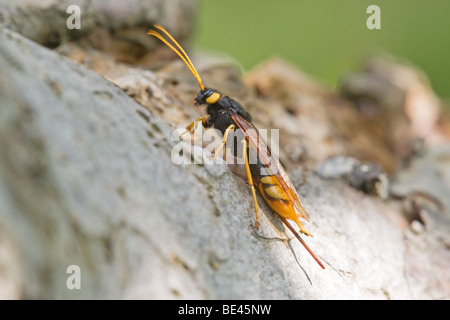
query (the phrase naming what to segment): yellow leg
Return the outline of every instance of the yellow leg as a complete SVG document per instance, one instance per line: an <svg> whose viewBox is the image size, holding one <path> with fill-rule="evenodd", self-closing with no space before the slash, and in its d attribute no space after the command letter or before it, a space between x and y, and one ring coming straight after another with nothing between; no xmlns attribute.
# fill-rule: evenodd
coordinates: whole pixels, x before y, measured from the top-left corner
<svg viewBox="0 0 450 320"><path fill-rule="evenodd" d="M255 229L259 229L259 220L258 205L252 175L250 169L247 152L248 147L248 143L245 139L245 138L241 141L243 144L243 154L246 172L247 173L248 183L251 188L254 201L255 214L256 216Z"/></svg>
<svg viewBox="0 0 450 320"><path fill-rule="evenodd" d="M223 136L223 140L221 145L220 146L216 151L213 157L213 159L216 159L220 151L226 144L227 138L230 131L235 129L235 127L232 123L225 131ZM223 157L226 162L226 147L224 150L224 155Z"/></svg>
<svg viewBox="0 0 450 320"><path fill-rule="evenodd" d="M197 122L198 124L201 120L202 125L204 125L206 120L207 120L208 116L204 116L195 120L190 124L187 126L185 131L179 136L180 138L185 134L188 132L189 132L192 134L193 134L197 126Z"/></svg>

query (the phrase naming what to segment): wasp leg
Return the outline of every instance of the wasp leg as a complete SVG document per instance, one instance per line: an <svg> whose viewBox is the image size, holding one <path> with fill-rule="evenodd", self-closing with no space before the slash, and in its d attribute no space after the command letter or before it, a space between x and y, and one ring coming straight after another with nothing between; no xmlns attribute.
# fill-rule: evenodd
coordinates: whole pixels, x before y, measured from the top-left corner
<svg viewBox="0 0 450 320"><path fill-rule="evenodd" d="M201 122L204 127L206 121L208 117L209 116L204 116L195 120L190 124L187 126L185 131L179 135L180 138L185 134L188 132L189 132L192 134L193 134L198 125L196 124L200 122Z"/></svg>
<svg viewBox="0 0 450 320"><path fill-rule="evenodd" d="M223 136L223 140L221 145L220 146L215 152L214 156L213 157L213 161L217 157L220 151L226 144L227 138L230 131L235 129L235 125L231 124L225 131ZM226 149L225 147L223 155L223 158L226 162Z"/></svg>
<svg viewBox="0 0 450 320"><path fill-rule="evenodd" d="M245 138L241 141L243 145L243 154L246 172L247 173L248 183L251 188L254 202L255 213L256 217L255 227L256 231L259 227L259 219L258 206L255 189L252 176L250 169L247 152L248 148L248 144L247 139L246 141Z"/></svg>

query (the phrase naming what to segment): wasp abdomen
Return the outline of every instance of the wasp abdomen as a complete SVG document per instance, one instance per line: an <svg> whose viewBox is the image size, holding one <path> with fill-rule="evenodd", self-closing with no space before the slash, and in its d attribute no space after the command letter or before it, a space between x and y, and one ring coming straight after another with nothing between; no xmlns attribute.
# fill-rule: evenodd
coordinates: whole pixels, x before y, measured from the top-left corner
<svg viewBox="0 0 450 320"><path fill-rule="evenodd" d="M262 185L263 192L270 197L274 199L289 201L289 197L282 187L280 186L276 177L272 175L271 176L267 176L260 178L260 181Z"/></svg>

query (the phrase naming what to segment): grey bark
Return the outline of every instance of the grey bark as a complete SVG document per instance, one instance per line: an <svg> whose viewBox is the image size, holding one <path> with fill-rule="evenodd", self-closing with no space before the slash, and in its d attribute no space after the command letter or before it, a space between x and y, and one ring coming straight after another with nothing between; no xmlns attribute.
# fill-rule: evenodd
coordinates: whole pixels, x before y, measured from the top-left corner
<svg viewBox="0 0 450 320"><path fill-rule="evenodd" d="M165 26L172 32L176 32L178 38L183 39L188 35L192 27L196 10L196 0L149 0L145 1L137 0L128 1L88 0L38 1L20 0L16 1L0 0L0 24L27 37L38 43L51 47L56 47L71 40L86 37L96 29L107 30L121 40L135 43L147 48L152 46L152 42L144 33L155 23L165 22ZM68 29L66 23L73 12L66 10L73 5L79 6L81 13L81 29Z"/></svg>

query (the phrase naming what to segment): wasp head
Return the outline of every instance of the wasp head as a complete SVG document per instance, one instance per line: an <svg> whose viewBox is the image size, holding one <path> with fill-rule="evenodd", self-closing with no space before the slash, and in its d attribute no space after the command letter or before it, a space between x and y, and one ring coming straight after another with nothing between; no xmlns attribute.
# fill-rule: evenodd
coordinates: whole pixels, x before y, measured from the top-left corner
<svg viewBox="0 0 450 320"><path fill-rule="evenodd" d="M201 90L195 98L195 105L200 104L198 105L205 104L213 104L217 102L220 99L221 95L217 90L208 88L204 88L206 89Z"/></svg>

